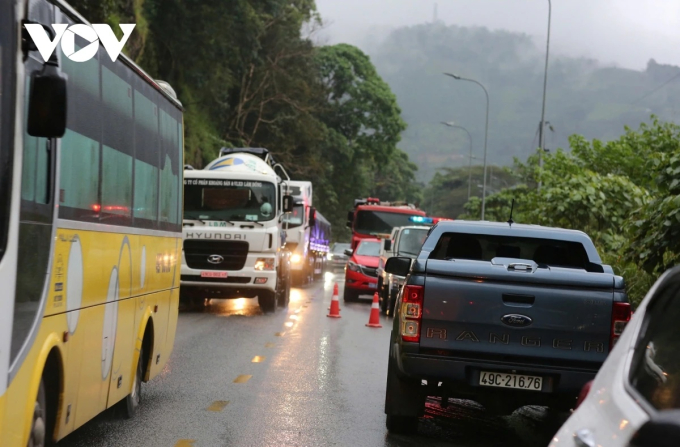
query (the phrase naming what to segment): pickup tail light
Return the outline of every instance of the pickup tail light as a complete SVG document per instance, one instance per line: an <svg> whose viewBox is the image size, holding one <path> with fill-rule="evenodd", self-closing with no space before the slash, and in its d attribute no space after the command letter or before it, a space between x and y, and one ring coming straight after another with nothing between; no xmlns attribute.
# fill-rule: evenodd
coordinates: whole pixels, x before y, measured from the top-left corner
<svg viewBox="0 0 680 447"><path fill-rule="evenodd" d="M592 380L584 385L578 396L575 408L573 409L575 410L581 405L588 395L591 389L593 382Z"/></svg>
<svg viewBox="0 0 680 447"><path fill-rule="evenodd" d="M413 285L405 285L404 288L402 298L400 322L402 340L406 342L414 342L418 343L420 340L420 324L422 316L422 309L424 290L423 286Z"/></svg>
<svg viewBox="0 0 680 447"><path fill-rule="evenodd" d="M610 351L611 351L624 330L632 315L630 304L621 302L614 302L612 310L612 317L610 345Z"/></svg>

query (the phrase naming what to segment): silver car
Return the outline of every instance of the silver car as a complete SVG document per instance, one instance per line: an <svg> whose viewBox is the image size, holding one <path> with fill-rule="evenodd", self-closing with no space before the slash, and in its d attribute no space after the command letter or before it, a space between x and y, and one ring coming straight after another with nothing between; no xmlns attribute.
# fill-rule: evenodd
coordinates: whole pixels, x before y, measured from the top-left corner
<svg viewBox="0 0 680 447"><path fill-rule="evenodd" d="M331 271L335 271L344 269L349 257L345 254L345 250L351 249L351 244L347 243L336 243L332 245L331 249L328 254L328 265Z"/></svg>

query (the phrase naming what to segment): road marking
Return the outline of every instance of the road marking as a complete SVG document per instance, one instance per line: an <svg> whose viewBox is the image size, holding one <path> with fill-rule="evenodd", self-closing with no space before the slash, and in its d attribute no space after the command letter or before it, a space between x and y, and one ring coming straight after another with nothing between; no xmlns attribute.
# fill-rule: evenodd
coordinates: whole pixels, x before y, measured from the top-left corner
<svg viewBox="0 0 680 447"><path fill-rule="evenodd" d="M232 382L235 383L245 383L253 376L251 375L240 375Z"/></svg>
<svg viewBox="0 0 680 447"><path fill-rule="evenodd" d="M194 447L194 443L197 441L190 439L181 439L176 442L175 447Z"/></svg>
<svg viewBox="0 0 680 447"><path fill-rule="evenodd" d="M292 327L294 323L290 321L283 324L288 327Z"/></svg>
<svg viewBox="0 0 680 447"><path fill-rule="evenodd" d="M274 335L278 337L282 337L284 334L284 332L278 332L274 334Z"/></svg>
<svg viewBox="0 0 680 447"><path fill-rule="evenodd" d="M306 305L301 306L304 308L307 308L309 306L305 304Z"/></svg>
<svg viewBox="0 0 680 447"><path fill-rule="evenodd" d="M207 409L207 411L211 411L216 412L222 411L229 403L229 401L214 401Z"/></svg>
<svg viewBox="0 0 680 447"><path fill-rule="evenodd" d="M252 363L260 363L264 361L265 359L265 357L263 356L256 356L252 359Z"/></svg>
<svg viewBox="0 0 680 447"><path fill-rule="evenodd" d="M266 348L270 348L275 347L275 343L266 343L264 347Z"/></svg>

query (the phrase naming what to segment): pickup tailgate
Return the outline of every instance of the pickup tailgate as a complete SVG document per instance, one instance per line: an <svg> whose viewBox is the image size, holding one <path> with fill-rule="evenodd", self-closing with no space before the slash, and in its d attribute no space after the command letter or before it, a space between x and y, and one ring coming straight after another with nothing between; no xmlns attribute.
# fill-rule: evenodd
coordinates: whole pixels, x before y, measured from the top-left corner
<svg viewBox="0 0 680 447"><path fill-rule="evenodd" d="M536 268L532 271L509 271L507 265L496 265L491 262L458 260L428 260L425 282L420 344L421 348L472 353L484 358L540 357L543 363L560 364L560 360L569 363L573 361L602 363L609 351L613 294L613 276L605 273L590 273L583 270L559 268Z"/></svg>

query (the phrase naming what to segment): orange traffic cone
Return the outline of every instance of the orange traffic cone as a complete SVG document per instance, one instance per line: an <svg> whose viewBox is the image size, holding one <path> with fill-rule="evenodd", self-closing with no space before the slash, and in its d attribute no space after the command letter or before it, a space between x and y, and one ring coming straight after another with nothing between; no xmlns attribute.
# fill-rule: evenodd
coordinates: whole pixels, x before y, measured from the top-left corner
<svg viewBox="0 0 680 447"><path fill-rule="evenodd" d="M368 327L380 328L382 327L379 322L379 297L377 292L373 295L373 299L369 321L366 325Z"/></svg>
<svg viewBox="0 0 680 447"><path fill-rule="evenodd" d="M330 308L330 312L327 316L327 317L336 318L341 318L340 314L338 313L340 312L338 295L337 290L337 283L334 289L334 294L333 294Z"/></svg>
<svg viewBox="0 0 680 447"><path fill-rule="evenodd" d="M335 297L338 301L338 311L340 311L338 295L339 295L337 282L335 282L333 292L333 297ZM327 309L329 310L332 308L330 307Z"/></svg>

